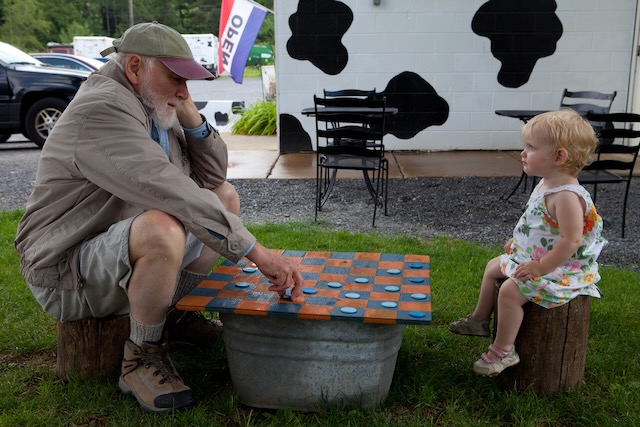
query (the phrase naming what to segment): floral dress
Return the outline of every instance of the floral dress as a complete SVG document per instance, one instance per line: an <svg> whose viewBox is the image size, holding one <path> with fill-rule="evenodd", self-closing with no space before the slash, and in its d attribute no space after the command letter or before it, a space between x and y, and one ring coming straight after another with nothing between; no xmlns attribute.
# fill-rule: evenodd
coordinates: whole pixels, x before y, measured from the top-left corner
<svg viewBox="0 0 640 427"><path fill-rule="evenodd" d="M503 273L517 284L521 293L529 300L545 308L557 307L570 301L578 295L587 295L600 298L600 293L595 284L600 280L596 259L607 242L601 235L603 223L602 219L597 213L591 197L585 188L579 185L566 185L540 192L541 181L530 197L525 210L514 230L510 254L503 254L500 258L500 266ZM572 191L584 199L586 206L584 220L582 244L568 261L550 273L525 282L512 278L519 263L540 259L552 249L560 237L557 221L546 210L545 196L561 191Z"/></svg>

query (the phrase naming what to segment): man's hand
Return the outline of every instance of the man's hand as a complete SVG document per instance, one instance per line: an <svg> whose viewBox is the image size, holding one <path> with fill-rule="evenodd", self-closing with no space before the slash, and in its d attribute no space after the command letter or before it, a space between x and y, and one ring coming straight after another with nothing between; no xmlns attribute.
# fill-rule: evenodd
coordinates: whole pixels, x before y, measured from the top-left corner
<svg viewBox="0 0 640 427"><path fill-rule="evenodd" d="M257 242L252 249L247 255L248 259L255 263L258 268L272 284L269 288L269 290L277 292L280 296L284 295L285 291L292 286L291 297L294 301L301 295L303 284L303 277L292 261L275 253L268 250Z"/></svg>
<svg viewBox="0 0 640 427"><path fill-rule="evenodd" d="M201 116L191 97L183 99L174 107L176 112L177 117L180 123L183 128L192 129L196 128L201 125L203 121Z"/></svg>

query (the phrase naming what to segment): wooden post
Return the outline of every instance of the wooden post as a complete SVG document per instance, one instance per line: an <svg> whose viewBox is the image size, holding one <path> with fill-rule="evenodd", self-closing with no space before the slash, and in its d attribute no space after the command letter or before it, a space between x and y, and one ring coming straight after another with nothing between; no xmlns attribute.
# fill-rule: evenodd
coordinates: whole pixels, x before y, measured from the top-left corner
<svg viewBox="0 0 640 427"><path fill-rule="evenodd" d="M523 305L524 317L514 345L521 359L519 364L506 370L497 377L498 384L504 388L512 388L518 391L531 390L540 394L548 395L580 385L584 377L590 315L591 298L587 296L580 296L559 307L547 309L533 303ZM494 334L497 329L497 322L494 321Z"/></svg>
<svg viewBox="0 0 640 427"><path fill-rule="evenodd" d="M58 321L57 326L58 339L57 344L57 357L55 373L58 378L68 380L70 374L75 373L84 379L93 379L102 377L119 375L120 371L124 348L124 344L128 337L130 328L128 315L122 316L112 316L101 318L87 318L76 321L66 322Z"/></svg>

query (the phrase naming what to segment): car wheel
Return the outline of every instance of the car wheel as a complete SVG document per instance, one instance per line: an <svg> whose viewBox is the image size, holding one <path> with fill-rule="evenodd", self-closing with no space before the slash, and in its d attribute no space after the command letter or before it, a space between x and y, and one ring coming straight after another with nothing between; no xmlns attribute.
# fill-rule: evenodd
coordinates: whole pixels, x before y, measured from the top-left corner
<svg viewBox="0 0 640 427"><path fill-rule="evenodd" d="M25 127L29 139L41 148L42 148L47 138L57 121L68 104L67 102L58 98L45 98L33 104L27 113Z"/></svg>
<svg viewBox="0 0 640 427"><path fill-rule="evenodd" d="M4 142L8 141L8 139L13 135L11 134L0 134L0 143L4 143Z"/></svg>

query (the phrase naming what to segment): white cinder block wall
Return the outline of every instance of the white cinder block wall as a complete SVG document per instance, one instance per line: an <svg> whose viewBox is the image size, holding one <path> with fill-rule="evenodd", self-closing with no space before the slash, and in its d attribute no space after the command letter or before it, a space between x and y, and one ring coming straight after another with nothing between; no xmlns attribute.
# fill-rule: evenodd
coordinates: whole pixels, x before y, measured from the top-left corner
<svg viewBox="0 0 640 427"><path fill-rule="evenodd" d="M558 107L563 89L609 91L616 90L618 94L611 112L627 110L632 57L635 46L634 33L637 0L558 0L556 13L564 28L553 56L538 59L528 83L516 88L504 87L498 83L497 74L502 64L491 55L491 41L474 33L471 28L472 17L486 1L474 0L380 0L380 6L373 5L373 0L342 0L354 13L353 23L342 40L349 52L349 60L343 71L336 75L325 74L310 62L294 59L287 53L287 42L292 33L287 20L297 10L298 0L277 0L275 7L277 93L278 115L289 114L297 118L315 146L314 118L300 115L301 109L313 106L312 94L322 94L322 89L356 88L384 90L390 79L404 71L413 71L426 80L449 105L449 117L443 125L428 127L411 139L403 140L391 135L385 137L388 150L503 150L520 149L519 130L522 124L519 120L497 116L495 109L553 109Z"/></svg>

